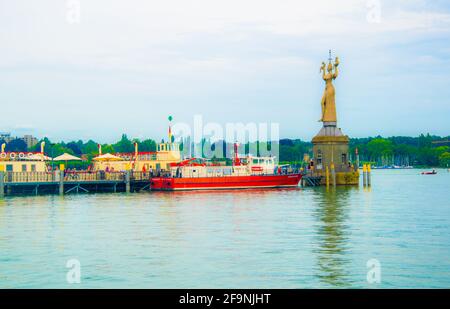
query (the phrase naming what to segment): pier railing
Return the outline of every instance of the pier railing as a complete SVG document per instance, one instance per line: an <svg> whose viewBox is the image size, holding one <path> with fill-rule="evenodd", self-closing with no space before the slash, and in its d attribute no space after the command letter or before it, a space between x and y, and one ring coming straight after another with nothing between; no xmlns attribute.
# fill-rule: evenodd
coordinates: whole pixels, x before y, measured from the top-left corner
<svg viewBox="0 0 450 309"><path fill-rule="evenodd" d="M70 182L126 182L126 172L109 172L99 171L95 172L81 171L72 171L63 173L63 182ZM4 183L43 183L60 182L61 175L59 171L53 172L4 172ZM130 171L130 181L144 181L148 180L152 177L149 172L138 172Z"/></svg>
<svg viewBox="0 0 450 309"><path fill-rule="evenodd" d="M29 183L34 182L38 183L49 182L53 182L57 180L55 180L55 176L53 173L43 172L6 172L4 175L4 182L7 183Z"/></svg>

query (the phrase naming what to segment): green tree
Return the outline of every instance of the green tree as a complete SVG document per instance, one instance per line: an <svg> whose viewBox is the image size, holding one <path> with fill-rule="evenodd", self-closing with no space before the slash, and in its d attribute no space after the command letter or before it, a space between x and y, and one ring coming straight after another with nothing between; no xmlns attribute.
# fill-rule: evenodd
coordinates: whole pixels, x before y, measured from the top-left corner
<svg viewBox="0 0 450 309"><path fill-rule="evenodd" d="M110 153L111 153L111 154L116 152L114 147L112 145L108 144L103 144L102 147L102 152L103 154Z"/></svg>
<svg viewBox="0 0 450 309"><path fill-rule="evenodd" d="M54 157L61 155L65 153L74 154L72 150L72 149L66 147L61 143L55 143L57 144L52 144L50 147L50 151L51 152L47 153Z"/></svg>
<svg viewBox="0 0 450 309"><path fill-rule="evenodd" d="M450 165L450 152L443 152L439 157L439 165L443 167L449 167Z"/></svg>
<svg viewBox="0 0 450 309"><path fill-rule="evenodd" d="M147 139L141 142L138 142L138 146L140 151L147 152L156 151L156 143L154 140L150 139Z"/></svg>
<svg viewBox="0 0 450 309"><path fill-rule="evenodd" d="M392 142L386 139L382 138L378 138L371 140L367 145L367 149L369 154L369 158L371 161L375 161L379 162L381 161L386 164L390 157L392 157L393 153L393 146Z"/></svg>
<svg viewBox="0 0 450 309"><path fill-rule="evenodd" d="M446 146L442 146L438 147L434 149L435 155L439 157L441 155L446 152L450 152L450 147Z"/></svg>
<svg viewBox="0 0 450 309"><path fill-rule="evenodd" d="M90 140L82 146L81 149L83 153L91 156L95 156L98 155L98 143L92 140Z"/></svg>
<svg viewBox="0 0 450 309"><path fill-rule="evenodd" d="M6 144L5 150L9 152L26 152L27 150L27 144L21 139L15 139Z"/></svg>
<svg viewBox="0 0 450 309"><path fill-rule="evenodd" d="M130 139L129 140L126 134L122 134L121 140L118 142L112 145L113 146L115 151L121 153L129 153L134 151L134 147L133 144Z"/></svg>
<svg viewBox="0 0 450 309"><path fill-rule="evenodd" d="M420 135L418 139L418 145L420 148L425 147L431 147L433 139L432 136L431 137L429 133L426 136L423 134Z"/></svg>
<svg viewBox="0 0 450 309"><path fill-rule="evenodd" d="M82 152L81 148L78 143L74 142L70 142L68 143L67 143L66 147L70 149L71 149L71 150L75 155L79 156L83 153Z"/></svg>

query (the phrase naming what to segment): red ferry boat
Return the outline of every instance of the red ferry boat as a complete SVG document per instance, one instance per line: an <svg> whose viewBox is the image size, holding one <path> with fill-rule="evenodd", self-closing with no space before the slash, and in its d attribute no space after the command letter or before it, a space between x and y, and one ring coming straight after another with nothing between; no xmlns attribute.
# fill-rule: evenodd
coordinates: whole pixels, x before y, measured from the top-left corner
<svg viewBox="0 0 450 309"><path fill-rule="evenodd" d="M272 188L297 187L303 175L295 171L288 166L276 166L274 157L255 157L249 156L242 159L237 156L237 147L235 144L235 155L232 166L222 166L212 164L202 159L189 159L175 164L171 164L170 169L165 177L157 177L151 179L151 190L164 191L187 190L205 190L228 189Z"/></svg>

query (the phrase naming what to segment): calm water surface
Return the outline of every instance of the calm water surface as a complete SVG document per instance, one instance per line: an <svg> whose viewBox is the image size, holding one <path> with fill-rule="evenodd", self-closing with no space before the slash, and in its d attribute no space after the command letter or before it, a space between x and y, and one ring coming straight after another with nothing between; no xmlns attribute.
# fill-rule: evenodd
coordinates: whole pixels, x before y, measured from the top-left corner
<svg viewBox="0 0 450 309"><path fill-rule="evenodd" d="M132 287L145 288L256 288L353 287L361 288L450 287L450 173L441 169L436 176L420 176L418 170L374 170L372 188L303 189L158 193L50 196L8 197L0 201L0 288L41 288L45 287L68 288ZM81 262L81 284L69 285L66 280L66 261L74 257ZM368 269L366 263L374 257L381 263L381 284L369 284L366 278Z"/></svg>

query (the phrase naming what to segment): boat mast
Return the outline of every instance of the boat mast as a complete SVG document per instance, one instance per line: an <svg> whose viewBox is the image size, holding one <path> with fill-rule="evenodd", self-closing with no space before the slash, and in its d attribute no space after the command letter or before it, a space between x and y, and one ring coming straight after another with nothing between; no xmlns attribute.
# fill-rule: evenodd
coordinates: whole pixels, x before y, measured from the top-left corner
<svg viewBox="0 0 450 309"><path fill-rule="evenodd" d="M238 150L238 146L239 146L237 142L235 142L234 145L234 153L233 166L240 166L241 164L241 160L239 159Z"/></svg>

